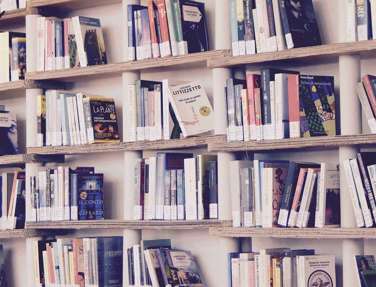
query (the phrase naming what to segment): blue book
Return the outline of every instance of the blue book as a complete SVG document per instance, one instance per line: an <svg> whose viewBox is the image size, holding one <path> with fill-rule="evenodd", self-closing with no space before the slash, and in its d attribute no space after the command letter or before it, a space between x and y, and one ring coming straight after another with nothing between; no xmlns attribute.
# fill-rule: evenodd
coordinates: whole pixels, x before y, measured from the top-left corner
<svg viewBox="0 0 376 287"><path fill-rule="evenodd" d="M99 286L108 287L123 287L123 237L118 236L116 237L98 237L97 240L98 267L98 272Z"/></svg>
<svg viewBox="0 0 376 287"><path fill-rule="evenodd" d="M97 220L104 219L103 189L103 174L89 174L85 175L78 175L78 220Z"/></svg>

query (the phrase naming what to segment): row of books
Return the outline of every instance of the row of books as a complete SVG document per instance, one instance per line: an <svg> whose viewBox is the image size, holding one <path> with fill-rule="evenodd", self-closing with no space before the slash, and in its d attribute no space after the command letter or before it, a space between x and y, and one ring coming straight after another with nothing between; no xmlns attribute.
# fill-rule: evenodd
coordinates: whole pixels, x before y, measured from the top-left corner
<svg viewBox="0 0 376 287"><path fill-rule="evenodd" d="M11 155L19 153L18 139L17 122L15 113L9 109L10 108L4 105L0 105L0 139L1 137L0 144L0 156L5 155Z"/></svg>
<svg viewBox="0 0 376 287"><path fill-rule="evenodd" d="M70 18L61 19L53 17L43 17L39 15L27 15L26 19L28 51L27 67L29 71L46 71L103 64L107 64L106 50L100 20L96 18L77 16Z"/></svg>
<svg viewBox="0 0 376 287"><path fill-rule="evenodd" d="M376 3L372 0L349 0L345 2L346 20L346 41L350 42L355 41L361 41L373 39L376 39Z"/></svg>
<svg viewBox="0 0 376 287"><path fill-rule="evenodd" d="M4 172L0 174L0 200L1 204L0 209L0 229L4 230L9 229L23 229L25 224L25 171L17 170L12 172Z"/></svg>
<svg viewBox="0 0 376 287"><path fill-rule="evenodd" d="M32 258L33 266L30 267L33 273L33 286L97 286L123 286L123 237L74 238L63 237L55 239L45 239L31 238Z"/></svg>
<svg viewBox="0 0 376 287"><path fill-rule="evenodd" d="M140 80L129 85L127 95L125 100L126 104L125 118L126 122L125 141L127 142L149 140L174 139L207 133L213 130L214 122L214 114L212 106L203 86L200 82L193 82L176 85L169 85L168 79L161 81Z"/></svg>
<svg viewBox="0 0 376 287"><path fill-rule="evenodd" d="M312 0L300 1L278 0L264 0L260 1L248 0L230 0L230 20L232 40L232 52L234 56L267 52L271 52L300 47L319 45L321 44L321 39L317 23Z"/></svg>
<svg viewBox="0 0 376 287"><path fill-rule="evenodd" d="M94 167L78 167L74 169L65 166L42 168L28 175L29 185L27 192L28 201L27 210L27 222L66 220L99 220L104 219L104 175L101 173L96 173Z"/></svg>
<svg viewBox="0 0 376 287"><path fill-rule="evenodd" d="M357 92L366 121L368 128L371 133L376 133L376 76L370 75L364 75L362 78L362 82L358 83Z"/></svg>
<svg viewBox="0 0 376 287"><path fill-rule="evenodd" d="M208 33L206 24L205 3L196 1L186 0L147 0L147 6L137 5L128 5L128 50L129 60L140 60L144 59L183 55L191 53L207 51L209 49L208 42Z"/></svg>
<svg viewBox="0 0 376 287"><path fill-rule="evenodd" d="M19 9L23 9L26 8L26 0L0 0L0 11L10 11Z"/></svg>
<svg viewBox="0 0 376 287"><path fill-rule="evenodd" d="M134 245L127 249L128 267L129 281L127 286L150 286L154 287L175 286L194 286L201 287L205 286L202 275L195 258L191 252L172 248L170 239L161 239L159 240L142 240L140 244Z"/></svg>
<svg viewBox="0 0 376 287"><path fill-rule="evenodd" d="M336 98L334 92L334 78L330 76L301 75L297 72L267 68L261 70L261 75L255 74L250 71L234 70L232 78L228 79L226 83L227 119L228 124L227 137L229 141L241 140L261 140L321 136L333 136L339 133L336 114Z"/></svg>
<svg viewBox="0 0 376 287"><path fill-rule="evenodd" d="M134 213L134 219L139 220L143 219L148 220L191 220L218 219L218 187L217 164L217 155L201 154L195 156L191 153L166 153L158 152L157 154L146 159L139 160L136 165L136 183Z"/></svg>
<svg viewBox="0 0 376 287"><path fill-rule="evenodd" d="M349 189L350 196L354 211L354 215L356 220L356 225L359 227L372 227L376 222L376 157L375 153L369 152L362 153L358 153L356 158L344 160L343 163L343 167L346 174L346 179Z"/></svg>
<svg viewBox="0 0 376 287"><path fill-rule="evenodd" d="M1 32L0 35L0 83L5 83L5 82L21 80L25 79L26 67L26 37L25 33L17 32Z"/></svg>
<svg viewBox="0 0 376 287"><path fill-rule="evenodd" d="M322 227L326 225L339 226L340 222L339 177L339 171L325 163L318 164L314 163L302 163L272 160L238 160L230 162L230 177L232 181L232 215L234 227L260 227L269 228L278 226L283 227Z"/></svg>
<svg viewBox="0 0 376 287"><path fill-rule="evenodd" d="M33 114L32 119L32 128L29 132L35 136L36 140L36 146L58 146L77 145L106 142L119 142L120 138L118 128L118 123L114 99L100 96L94 96L64 91L52 90L48 90L43 94L36 96L31 113Z"/></svg>
<svg viewBox="0 0 376 287"><path fill-rule="evenodd" d="M231 287L276 287L309 286L336 286L335 256L331 255L315 255L315 250L310 249L273 248L275 249L262 249L257 252L229 253L230 260L231 282Z"/></svg>

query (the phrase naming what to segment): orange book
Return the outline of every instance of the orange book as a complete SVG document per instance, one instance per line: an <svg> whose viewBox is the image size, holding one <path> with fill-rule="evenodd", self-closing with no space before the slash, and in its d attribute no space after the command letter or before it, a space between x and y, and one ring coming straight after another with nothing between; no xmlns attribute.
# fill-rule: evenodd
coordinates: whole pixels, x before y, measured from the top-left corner
<svg viewBox="0 0 376 287"><path fill-rule="evenodd" d="M55 269L53 257L53 249L51 245L49 244L48 243L46 247L47 257L47 262L49 279L49 283L54 284L56 283L55 274Z"/></svg>
<svg viewBox="0 0 376 287"><path fill-rule="evenodd" d="M168 21L167 16L167 12L165 2L164 0L156 0L157 8L158 9L159 21L161 35L160 52L161 56L163 57L171 55L170 39L169 34Z"/></svg>
<svg viewBox="0 0 376 287"><path fill-rule="evenodd" d="M288 110L289 118L288 116L289 122L289 134L290 138L293 138L300 137L300 112L299 89L299 75L295 74L288 74Z"/></svg>
<svg viewBox="0 0 376 287"><path fill-rule="evenodd" d="M77 238L72 240L73 246L73 257L74 265L73 267L75 276L74 283L79 286L81 287L85 287L85 283L84 262L84 256L83 243L82 239Z"/></svg>
<svg viewBox="0 0 376 287"><path fill-rule="evenodd" d="M150 34L152 45L152 54L153 58L156 58L160 56L159 45L159 44L156 27L156 21L154 6L154 0L148 0L147 7L148 7L148 11L150 28Z"/></svg>
<svg viewBox="0 0 376 287"><path fill-rule="evenodd" d="M252 74L247 72L246 76L247 84L248 106L248 123L250 127L250 135L251 139L257 139L256 126L256 120L255 99L255 90L256 88L260 88L260 75Z"/></svg>

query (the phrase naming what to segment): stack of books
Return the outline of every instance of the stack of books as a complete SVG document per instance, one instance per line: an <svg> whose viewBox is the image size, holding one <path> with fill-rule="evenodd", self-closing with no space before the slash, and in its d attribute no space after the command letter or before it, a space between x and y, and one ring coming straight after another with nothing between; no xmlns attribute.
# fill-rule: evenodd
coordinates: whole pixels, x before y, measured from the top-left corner
<svg viewBox="0 0 376 287"><path fill-rule="evenodd" d="M335 256L331 255L314 255L315 251L311 249L300 249L294 250L287 248L277 248L273 249L263 249L258 252L244 253L233 253L229 254L230 261L231 283L231 287L249 287L258 286L262 287L277 286L336 286Z"/></svg>
<svg viewBox="0 0 376 287"><path fill-rule="evenodd" d="M134 213L134 220L191 220L218 219L218 188L217 155L202 154L195 156L190 153L164 153L160 152L155 156L140 160L136 166L136 183Z"/></svg>
<svg viewBox="0 0 376 287"><path fill-rule="evenodd" d="M376 157L375 153L369 152L358 153L356 158L343 161L343 167L346 174L346 180L349 186L349 190L354 211L357 227L372 227L376 222L376 200L375 202L376 194Z"/></svg>
<svg viewBox="0 0 376 287"><path fill-rule="evenodd" d="M74 93L66 91L48 90L43 94L35 97L35 101L31 109L32 117L30 120L32 123L32 129L30 133L35 135L37 146L67 146L97 143L119 142L120 138L118 128L118 123L114 99L100 96L93 96L80 93Z"/></svg>
<svg viewBox="0 0 376 287"><path fill-rule="evenodd" d="M126 142L150 140L162 140L177 139L207 133L213 131L214 121L214 114L212 106L203 86L200 82L195 82L185 83L178 85L169 85L168 79L161 81L156 81L140 80L128 86L128 91L126 101L126 109L125 116L126 124L124 137Z"/></svg>
<svg viewBox="0 0 376 287"><path fill-rule="evenodd" d="M78 167L74 169L64 166L40 169L28 175L30 186L27 193L28 200L27 209L27 221L31 222L69 220L73 221L78 220L99 220L104 219L104 175L101 173L96 173L94 167Z"/></svg>
<svg viewBox="0 0 376 287"><path fill-rule="evenodd" d="M19 9L22 9L26 8L26 0L1 0L0 3L0 11L11 11Z"/></svg>
<svg viewBox="0 0 376 287"><path fill-rule="evenodd" d="M208 33L206 25L205 3L188 0L147 0L147 6L135 5L128 5L128 50L129 60L140 60L144 59L183 55L191 53L207 51L209 49L208 42Z"/></svg>
<svg viewBox="0 0 376 287"><path fill-rule="evenodd" d="M25 224L25 172L21 170L17 170L12 172L4 172L0 174L0 200L1 204L0 209L0 229L4 230L7 229L23 229Z"/></svg>
<svg viewBox="0 0 376 287"><path fill-rule="evenodd" d="M36 71L47 71L72 68L77 67L84 67L92 65L107 64L106 50L100 20L96 18L77 16L71 18L61 19L53 17L44 17L37 15L28 15L26 19L28 30L27 34L30 51L30 56L36 56L27 61L27 65L31 64ZM37 62L35 66L32 65L33 62Z"/></svg>
<svg viewBox="0 0 376 287"><path fill-rule="evenodd" d="M345 37L348 42L369 40L372 39L376 39L376 4L374 1L366 0L348 0L345 4L346 18Z"/></svg>
<svg viewBox="0 0 376 287"><path fill-rule="evenodd" d="M15 113L11 111L8 107L4 105L0 105L0 156L18 154L19 152L18 140L17 123L16 117Z"/></svg>
<svg viewBox="0 0 376 287"><path fill-rule="evenodd" d="M339 133L336 114L336 97L334 91L334 78L330 76L301 75L297 72L267 68L261 70L261 76L248 71L238 70L233 70L233 77L226 81L227 120L228 124L227 137L229 141L265 140L302 137L325 136L333 136Z"/></svg>
<svg viewBox="0 0 376 287"><path fill-rule="evenodd" d="M230 18L232 41L232 52L234 56L256 54L254 53L272 52L301 47L317 45L321 45L321 40L313 6L312 0L301 1L297 2L286 0L270 0L266 1L242 0L230 0Z"/></svg>
<svg viewBox="0 0 376 287"><path fill-rule="evenodd" d="M308 227L339 226L340 222L339 179L339 173L336 167L331 167L325 163L318 164L314 163L299 163L286 161L268 160L263 161L259 160L242 160L230 162L230 177L232 181L232 203L233 223L234 227L261 227L265 228L278 227Z"/></svg>
<svg viewBox="0 0 376 287"><path fill-rule="evenodd" d="M0 35L0 83L5 83L11 81L16 81L25 79L26 69L26 37L25 33L17 32L1 32Z"/></svg>
<svg viewBox="0 0 376 287"><path fill-rule="evenodd" d="M33 273L33 286L123 286L123 237L74 238L63 237L55 239L45 239L41 240L34 238L30 239L31 243L33 264L30 268Z"/></svg>
<svg viewBox="0 0 376 287"><path fill-rule="evenodd" d="M189 251L179 250L171 248L171 241L167 239L163 239L159 240L142 240L140 244L132 246L126 250L128 259L128 269L129 279L128 286L151 286L155 287L170 286L191 286L204 287L205 286L200 270L194 257Z"/></svg>

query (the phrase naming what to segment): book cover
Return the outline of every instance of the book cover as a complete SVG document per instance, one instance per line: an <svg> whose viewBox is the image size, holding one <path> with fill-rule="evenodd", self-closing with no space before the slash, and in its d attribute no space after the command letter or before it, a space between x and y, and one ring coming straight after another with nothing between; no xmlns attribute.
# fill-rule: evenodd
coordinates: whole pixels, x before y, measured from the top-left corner
<svg viewBox="0 0 376 287"><path fill-rule="evenodd" d="M191 82L191 83L170 87L170 101L178 121L182 130L183 136L185 137L202 134L203 133L213 131L214 115L212 107L208 97L201 83L197 82Z"/></svg>
<svg viewBox="0 0 376 287"><path fill-rule="evenodd" d="M104 209L103 186L103 174L79 174L78 179L78 220L93 220L104 219Z"/></svg>
<svg viewBox="0 0 376 287"><path fill-rule="evenodd" d="M98 271L98 280L99 286L108 287L123 287L123 237L97 237Z"/></svg>
<svg viewBox="0 0 376 287"><path fill-rule="evenodd" d="M2 111L0 113L0 155L6 155L17 154L19 151L18 144L17 127L17 123L15 115L12 112Z"/></svg>
<svg viewBox="0 0 376 287"><path fill-rule="evenodd" d="M25 195L26 191L25 186L25 172L18 172L17 175L17 184L15 209L14 214L16 222L15 223L15 228L18 229L23 229L25 225L26 212L25 205Z"/></svg>
<svg viewBox="0 0 376 287"><path fill-rule="evenodd" d="M301 277L303 286L320 286L335 287L336 285L335 257L331 255L315 255L311 256L297 256L298 267L297 268L298 278Z"/></svg>
<svg viewBox="0 0 376 287"><path fill-rule="evenodd" d="M180 0L181 10L181 15L183 34L183 40L187 42L188 48L188 53L202 52L210 50L209 49L208 32L207 27L205 9L205 4L201 2L192 1L188 0Z"/></svg>
<svg viewBox="0 0 376 287"><path fill-rule="evenodd" d="M325 220L325 226L340 226L340 187L339 170L327 170L326 191L326 197Z"/></svg>
<svg viewBox="0 0 376 287"><path fill-rule="evenodd" d="M318 76L300 75L300 100L308 124L309 136L334 136L337 134L336 115L336 104L334 92L334 78L330 76ZM308 133L304 133L304 136L308 136Z"/></svg>
<svg viewBox="0 0 376 287"><path fill-rule="evenodd" d="M313 5L312 0L280 0L280 8L282 21L283 25L282 25L286 40L287 46L289 49L293 48L310 46L319 45L321 44L321 39L317 23L314 9Z"/></svg>
<svg viewBox="0 0 376 287"><path fill-rule="evenodd" d="M356 255L355 258L357 268L358 276L359 281L358 282L359 286L366 287L376 286L376 266L375 257L372 255Z"/></svg>
<svg viewBox="0 0 376 287"><path fill-rule="evenodd" d="M11 45L12 49L11 56L11 80L14 81L21 80L25 79L26 67L26 35L22 36L24 37L14 37L10 40L12 41Z"/></svg>

